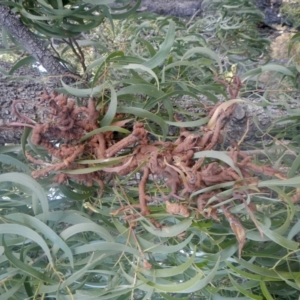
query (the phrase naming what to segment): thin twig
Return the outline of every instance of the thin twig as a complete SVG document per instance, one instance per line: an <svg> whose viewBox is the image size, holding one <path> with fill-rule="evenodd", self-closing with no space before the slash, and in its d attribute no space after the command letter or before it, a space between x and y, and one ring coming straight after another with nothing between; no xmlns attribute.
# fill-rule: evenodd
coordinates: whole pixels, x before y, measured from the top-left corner
<svg viewBox="0 0 300 300"><path fill-rule="evenodd" d="M202 11L201 7L200 9L199 9L195 12L187 23L186 25L187 29L188 27L196 16L197 16L198 13Z"/></svg>
<svg viewBox="0 0 300 300"><path fill-rule="evenodd" d="M84 72L86 72L86 70L85 59L84 54L81 48L77 42L75 38L72 38L73 43L75 44L79 53L80 57L80 61Z"/></svg>

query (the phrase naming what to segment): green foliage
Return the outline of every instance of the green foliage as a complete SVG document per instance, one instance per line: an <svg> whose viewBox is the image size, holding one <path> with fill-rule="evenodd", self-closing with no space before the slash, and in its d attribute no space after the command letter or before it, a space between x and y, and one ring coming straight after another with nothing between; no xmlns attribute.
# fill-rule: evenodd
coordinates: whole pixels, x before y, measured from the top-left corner
<svg viewBox="0 0 300 300"><path fill-rule="evenodd" d="M231 206L231 212L239 215L242 224L247 230L247 241L243 249L242 258L238 258L238 242L225 217L221 217L220 222L196 216L195 209L189 218L167 214L164 202L150 206L150 217L164 226L159 230L144 216L131 220L130 214L123 216L110 214L126 205L138 203L139 193L135 183L138 177L138 170L125 177L117 177L106 185L101 197L97 185L89 187L71 180L66 184L59 186L52 183L53 175L38 181L29 177L29 167L22 162L22 153L29 149L39 154L46 161L48 155L28 142L28 132L23 135L22 146L0 147L0 162L10 166L0 177L0 299L179 299L299 299L299 206L294 204L290 197L300 185L299 175L300 153L298 129L299 112L295 110L293 114L277 122L282 126L271 132L277 134L275 142L265 145L266 162L289 168L290 179L285 180L260 178L259 186L273 190L272 196L257 192L254 187L245 186L240 188L250 188L254 192L248 195L247 202L257 204L258 210L254 215L264 236L257 229L244 205L230 198L224 201ZM134 15L114 22L114 29L104 22L99 31L90 31L91 39L78 44L87 52L93 48L96 57L87 61L85 87L63 85L61 91L80 98L93 96L98 99L99 106L104 113L97 133L114 130L127 135L127 130L110 127L117 113L124 113L134 120L142 121L150 133L158 139L172 139L170 125L176 133L177 127L198 127L209 121L199 109L203 106L198 100L200 95L216 103L220 95L227 96L222 86L214 82L214 74L227 74L233 64L237 63L246 87L252 86L267 72L272 72L283 95L291 98L292 93L286 87L293 87L298 74L297 67L269 64L250 69L253 62L267 50L267 40L259 38L255 25L260 15L248 1L214 1L217 16L208 16L187 26L181 21L149 14ZM82 26L82 30L92 30L83 24L96 24L89 11L83 8L97 1L88 1L80 6L77 2L45 1L26 1L27 10L21 17L38 32L44 20L53 24L49 32L43 32L47 37L77 34L76 26ZM207 153L197 153L196 158L204 157L234 166L233 162L225 153L211 151ZM119 158L101 161L84 160L77 163L91 165L89 172L118 162ZM154 181L147 184L147 193L154 196L167 190L163 182ZM221 197L232 193L234 181L209 188L223 190ZM262 97L262 105L270 105L270 80ZM178 101L184 96L190 96L188 108L179 106ZM183 115L183 122L174 122L174 112ZM200 26L204 32L210 27L211 37L199 33ZM290 145L276 142L282 138L290 138ZM91 132L82 138L82 142L97 132ZM109 1L102 1L97 10L103 8ZM61 59L68 55L66 50L61 52ZM60 27L78 22L74 29L69 26ZM213 205L216 210L225 202ZM276 103L284 107L286 103L280 101ZM199 189L192 197L204 191ZM77 174L88 169L78 169ZM71 8L70 17L66 13ZM290 150L294 152L291 159Z"/></svg>
<svg viewBox="0 0 300 300"><path fill-rule="evenodd" d="M300 10L299 6L300 2L299 0L293 0L295 1L290 1L287 3L283 3L281 7L280 8L281 13L283 14L288 23L293 24L291 25L295 28L298 28L300 25Z"/></svg>
<svg viewBox="0 0 300 300"><path fill-rule="evenodd" d="M34 0L27 0L21 3L18 1L7 1L2 4L14 7L14 11L20 14L23 22L36 33L44 37L66 38L75 37L83 32L87 32L100 25L107 16L110 20L114 19L125 18L131 15L137 8L140 4L140 0L134 2L130 0L126 1L122 1L122 6L120 7L113 8L107 5L115 3L115 0L106 0L88 1L74 0L70 1L66 0L42 0L38 1ZM110 10L117 10L117 13L110 13Z"/></svg>
<svg viewBox="0 0 300 300"><path fill-rule="evenodd" d="M249 61L258 61L262 56L267 54L270 41L262 36L257 29L258 24L263 20L264 14L255 8L255 1L243 0L228 0L222 1L217 0L215 1L203 1L203 5L208 5L208 13L205 13L204 18L195 23L192 27L201 25L199 29L205 32L209 30L214 33L210 39L210 44L215 45L221 53L231 61L238 62L242 65L245 64L249 64Z"/></svg>

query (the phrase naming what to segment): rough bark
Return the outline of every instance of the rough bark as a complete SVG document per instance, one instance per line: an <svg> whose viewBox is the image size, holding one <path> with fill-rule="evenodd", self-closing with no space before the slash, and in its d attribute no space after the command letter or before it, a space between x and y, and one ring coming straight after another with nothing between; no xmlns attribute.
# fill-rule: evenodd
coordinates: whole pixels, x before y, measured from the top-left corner
<svg viewBox="0 0 300 300"><path fill-rule="evenodd" d="M15 144L19 143L23 130L22 128L4 126L6 123L17 121L17 118L12 114L11 107L12 101L18 99L22 99L26 100L26 105L21 105L21 111L25 113L25 115L33 119L37 119L39 116L39 111L34 107L38 102L38 95L42 93L44 86L43 79L37 69L31 68L25 68L23 67L15 71L15 76L26 76L28 79L20 81L14 81L7 76L0 73L0 146L6 143ZM1 61L0 67L8 72L11 69L12 65ZM56 86L48 86L48 81L47 86L50 90Z"/></svg>
<svg viewBox="0 0 300 300"><path fill-rule="evenodd" d="M24 48L27 52L37 60L47 71L50 75L59 76L70 74L70 71L61 64L52 54L47 48L42 40L39 39L35 36L32 33L10 9L11 8L1 5L0 6L0 22ZM67 80L69 83L70 78Z"/></svg>
<svg viewBox="0 0 300 300"><path fill-rule="evenodd" d="M173 0L163 0L165 1L157 0L143 0L141 6L139 10L142 11L148 11L163 15L169 15L182 17L195 15L195 13L200 14L201 10L201 8L202 0L183 0L179 1Z"/></svg>
<svg viewBox="0 0 300 300"><path fill-rule="evenodd" d="M163 1L159 0L143 0L139 11L147 11L152 12L163 15L169 15L181 17L189 17L194 15L194 14L198 15L205 14L205 7L202 7L203 0L167 0ZM272 24L274 23L279 24L282 22L282 18L279 13L279 8L282 4L282 0L256 0L256 5L258 9L264 12L265 16L264 22L267 24Z"/></svg>

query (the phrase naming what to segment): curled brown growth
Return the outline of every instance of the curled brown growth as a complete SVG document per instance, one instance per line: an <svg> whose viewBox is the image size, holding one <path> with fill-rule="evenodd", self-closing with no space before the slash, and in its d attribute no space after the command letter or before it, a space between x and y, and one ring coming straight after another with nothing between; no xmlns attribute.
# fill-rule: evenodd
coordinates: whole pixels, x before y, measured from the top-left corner
<svg viewBox="0 0 300 300"><path fill-rule="evenodd" d="M94 134L91 138L81 141L85 134L98 128L99 113L96 109L95 101L90 98L87 107L77 107L75 101L65 96L54 93L50 94L45 92L41 97L41 105L45 105L48 109L48 119L42 123L36 123L23 117L17 106L21 101L14 102L13 111L20 120L26 122L22 125L33 127L31 139L33 144L44 147L51 156L55 158L53 163L44 163L45 167L31 173L34 178L46 176L50 173L56 173L55 181L62 184L69 178L84 183L89 186L95 183L103 190L105 179L113 174L121 176L128 175L140 166L142 177L139 183L139 204L125 207L113 213L113 215L139 208L141 215L150 215L148 204L151 201L166 201L168 213L189 217L189 210L194 209L197 215L201 214L207 218L219 219L218 212L212 205L227 199L216 196L223 190L221 188L210 190L199 194L191 200L191 193L219 184L231 181L247 186L254 185L257 191L257 173L284 178L283 174L269 166L259 166L252 162L252 158L235 148L231 149L229 156L232 160L234 167L218 161L213 161L203 158L195 160L194 153L213 149L220 141L224 124L234 108L233 106L220 113L213 129L203 128L202 134L196 134L183 129L175 142L165 141L150 141L143 123L136 123L129 135L119 140L114 140L114 135L110 132ZM105 159L118 156L124 151L131 153L117 165L85 174L67 174L64 170L73 170L86 168L92 166L77 163L81 159ZM169 193L153 197L147 193L147 184L150 177L155 178L162 178L169 189ZM236 234L240 244L239 254L244 243L244 231L242 225L237 218L233 216L228 207L223 205L223 212L230 222L232 229ZM241 83L237 78L232 82L237 90L231 89L230 96L235 97ZM247 207L247 203L240 194L234 194L227 198L232 197ZM43 162L27 153L27 158L34 163L43 166ZM248 194L251 190L243 189L243 193ZM125 125L127 121L120 121L121 126ZM252 209L248 208L250 214L253 219ZM177 203L178 200L185 200L185 203ZM239 188L237 183L235 190Z"/></svg>

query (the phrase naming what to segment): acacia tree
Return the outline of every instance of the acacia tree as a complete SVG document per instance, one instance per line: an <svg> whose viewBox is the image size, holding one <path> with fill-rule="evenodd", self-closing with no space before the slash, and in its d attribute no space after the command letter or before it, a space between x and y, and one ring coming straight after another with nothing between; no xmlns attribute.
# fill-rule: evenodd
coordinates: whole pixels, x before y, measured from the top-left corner
<svg viewBox="0 0 300 300"><path fill-rule="evenodd" d="M0 239L1 298L6 299L123 299L235 299L240 298L265 299L298 299L299 266L297 234L299 230L298 211L295 204L299 199L297 167L291 167L288 180L285 167L278 170L278 165L292 166L286 143L273 143L264 154L265 160L259 161L240 150L246 136L245 132L233 142L229 152L223 146L224 126L237 104L246 102L243 84L253 89L253 79L265 71L275 71L285 86L291 85L297 69L270 64L253 68L253 60L266 54L267 41L257 34L256 22L261 16L248 0L221 0L213 14L189 24L166 17L147 15L132 16L113 24L115 28L113 34L104 26L87 45L100 47L104 39L108 48L97 48L99 55L91 61L81 60L80 50L88 41L73 40L79 31L93 25L96 17L80 24L80 17L90 6L82 6L83 10L66 14L60 0L48 7L43 0L28 4L23 19L30 15L27 24L35 34L54 37L66 30L71 34L65 41L81 63L81 72L88 75L82 85L61 82L62 87L52 94L45 90L35 107L43 114L38 120L24 114L27 103L17 98L11 105L17 120L9 125L26 127L20 145L0 147L0 209ZM242 109L234 117L240 121L248 119ZM209 38L198 33L204 28L214 32ZM280 151L276 164L272 164L272 150ZM41 5L52 16L40 14ZM229 100L216 105L221 95ZM300 149L295 138L292 150ZM53 7L60 18L52 17ZM252 124L247 120L247 131ZM239 74L235 64L242 68Z"/></svg>

